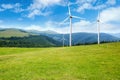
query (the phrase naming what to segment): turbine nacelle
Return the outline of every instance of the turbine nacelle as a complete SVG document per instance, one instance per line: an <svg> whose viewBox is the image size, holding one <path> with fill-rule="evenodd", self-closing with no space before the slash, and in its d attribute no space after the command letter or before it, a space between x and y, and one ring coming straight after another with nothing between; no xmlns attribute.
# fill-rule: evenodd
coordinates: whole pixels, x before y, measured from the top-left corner
<svg viewBox="0 0 120 80"><path fill-rule="evenodd" d="M71 15L70 18L73 18Z"/></svg>
<svg viewBox="0 0 120 80"><path fill-rule="evenodd" d="M100 22L100 20L97 20L97 22Z"/></svg>

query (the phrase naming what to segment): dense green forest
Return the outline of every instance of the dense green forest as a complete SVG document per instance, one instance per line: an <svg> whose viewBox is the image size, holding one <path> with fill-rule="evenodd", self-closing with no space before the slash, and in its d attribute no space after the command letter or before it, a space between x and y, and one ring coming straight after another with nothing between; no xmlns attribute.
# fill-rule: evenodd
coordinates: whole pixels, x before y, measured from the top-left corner
<svg viewBox="0 0 120 80"><path fill-rule="evenodd" d="M53 40L53 39L46 36L38 35L40 36L36 36L22 37L16 37L4 38L0 38L0 47L46 47L59 46L61 45L61 43L57 41Z"/></svg>

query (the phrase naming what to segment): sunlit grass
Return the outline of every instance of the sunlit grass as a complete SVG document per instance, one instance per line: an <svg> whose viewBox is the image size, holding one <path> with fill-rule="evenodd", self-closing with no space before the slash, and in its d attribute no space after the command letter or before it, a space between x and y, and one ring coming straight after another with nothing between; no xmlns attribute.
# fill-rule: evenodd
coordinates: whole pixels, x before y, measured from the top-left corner
<svg viewBox="0 0 120 80"><path fill-rule="evenodd" d="M84 46L80 46L70 47L72 48L67 47L61 48L63 47L57 48L0 48L0 80L120 80L120 43L109 43L111 44L94 45Z"/></svg>

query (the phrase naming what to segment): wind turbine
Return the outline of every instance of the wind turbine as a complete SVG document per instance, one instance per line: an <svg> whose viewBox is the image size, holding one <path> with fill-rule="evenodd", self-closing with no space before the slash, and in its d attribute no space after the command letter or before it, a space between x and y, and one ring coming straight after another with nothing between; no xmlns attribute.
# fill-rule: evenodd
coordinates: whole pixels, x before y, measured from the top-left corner
<svg viewBox="0 0 120 80"><path fill-rule="evenodd" d="M72 44L72 18L83 19L85 19L77 16L73 16L71 13L70 6L68 2L68 10L69 16L63 20L65 21L61 22L64 23L69 19L70 19L70 28L69 41L69 45L71 48Z"/></svg>
<svg viewBox="0 0 120 80"><path fill-rule="evenodd" d="M97 25L98 37L98 44L100 44L100 12L98 10L98 16L97 21Z"/></svg>

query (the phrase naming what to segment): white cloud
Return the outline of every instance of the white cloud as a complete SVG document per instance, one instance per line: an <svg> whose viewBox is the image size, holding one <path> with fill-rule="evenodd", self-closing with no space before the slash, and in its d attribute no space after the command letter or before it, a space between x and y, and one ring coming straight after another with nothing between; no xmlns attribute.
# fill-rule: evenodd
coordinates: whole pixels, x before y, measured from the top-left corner
<svg viewBox="0 0 120 80"><path fill-rule="evenodd" d="M79 4L88 3L95 3L97 1L95 0L77 0L76 4L77 3Z"/></svg>
<svg viewBox="0 0 120 80"><path fill-rule="evenodd" d="M76 12L81 12L85 10L83 9L91 9L92 5L90 3L86 3L84 4L76 10L78 11Z"/></svg>
<svg viewBox="0 0 120 80"><path fill-rule="evenodd" d="M23 28L26 30L32 30L43 31L46 29L42 27L37 25L33 25Z"/></svg>
<svg viewBox="0 0 120 80"><path fill-rule="evenodd" d="M78 7L76 11L79 12L81 12L85 10L86 9L92 9L93 8L92 3L95 3L97 1L95 0L77 0L76 5L77 3Z"/></svg>
<svg viewBox="0 0 120 80"><path fill-rule="evenodd" d="M28 16L30 18L32 18L37 15L41 15L45 16L51 13L51 11L47 11L49 10L45 11L46 8L56 5L60 5L63 1L64 3L64 0L33 0L33 2L28 8L29 13ZM63 4L62 3L62 5L63 5Z"/></svg>
<svg viewBox="0 0 120 80"><path fill-rule="evenodd" d="M120 22L120 7L111 7L113 8L109 8L107 9L102 11L100 15L101 17L101 21L105 23L108 22Z"/></svg>
<svg viewBox="0 0 120 80"><path fill-rule="evenodd" d="M64 25L62 26L63 25L60 26L58 22L55 22L49 21L45 23L45 25L40 26L42 25L33 25L25 27L26 30L36 30L41 31L50 30L55 31L59 33L69 33L70 32L70 28L69 25L65 26ZM95 32L96 30L97 29L93 27L97 27L92 25L96 25L91 23L91 22L83 20L81 20L81 21L73 23L73 32Z"/></svg>
<svg viewBox="0 0 120 80"><path fill-rule="evenodd" d="M77 3L78 7L76 11L79 12L81 12L87 9L93 9L93 10L106 8L107 6L114 5L116 4L116 0L107 0L103 3L100 2L102 1L96 0L78 0ZM96 6L95 4L96 2ZM94 7L93 5L94 3Z"/></svg>
<svg viewBox="0 0 120 80"><path fill-rule="evenodd" d="M115 5L116 4L116 0L108 0L106 4L113 5Z"/></svg>
<svg viewBox="0 0 120 80"><path fill-rule="evenodd" d="M21 8L22 5L18 3L17 2L14 6L14 10L13 11L17 13L25 11L26 10Z"/></svg>
<svg viewBox="0 0 120 80"><path fill-rule="evenodd" d="M113 7L106 9L101 12L100 15L101 27L101 31L106 32L110 32L108 33L112 32L114 33L115 32L119 32L120 34L120 16L119 18L120 14L120 7Z"/></svg>
<svg viewBox="0 0 120 80"><path fill-rule="evenodd" d="M20 7L23 6L19 3L15 3L17 4L3 4L0 6L0 8L1 6L0 11L11 10L14 12L16 12L16 13L24 11L25 10Z"/></svg>
<svg viewBox="0 0 120 80"><path fill-rule="evenodd" d="M36 9L43 9L50 6L58 5L62 5L64 4L60 4L64 2L64 0L33 0L33 2L29 7L29 9L33 10Z"/></svg>
<svg viewBox="0 0 120 80"><path fill-rule="evenodd" d="M32 9L37 9L35 8L39 9L43 8L54 5L58 4L62 1L60 0L33 0L33 4L31 6Z"/></svg>
<svg viewBox="0 0 120 80"><path fill-rule="evenodd" d="M103 23L100 24L101 28L101 32L110 33L120 33L120 25L119 27L120 24L116 24L108 23L104 23L102 24Z"/></svg>
<svg viewBox="0 0 120 80"><path fill-rule="evenodd" d="M31 11L30 12L27 16L29 18L34 18L34 16L43 15L41 16L46 16L50 14L52 12L46 12L44 13L39 10L40 9L36 9Z"/></svg>
<svg viewBox="0 0 120 80"><path fill-rule="evenodd" d="M61 29L59 25L58 24L60 23L56 22L49 21L47 22L43 25L31 25L24 28L24 29L29 30L34 30L43 31L50 30L54 31L61 32L62 27Z"/></svg>
<svg viewBox="0 0 120 80"><path fill-rule="evenodd" d="M3 4L0 6L4 9L10 9L14 7L14 5L8 4Z"/></svg>
<svg viewBox="0 0 120 80"><path fill-rule="evenodd" d="M105 9L100 13L100 21L101 21L100 26L101 30L100 28L101 32L112 33L120 33L120 16L119 18L120 14L120 7L113 7ZM73 31L76 32L97 32L97 22L95 21L96 22L85 21L81 20L83 21L73 23Z"/></svg>
<svg viewBox="0 0 120 80"><path fill-rule="evenodd" d="M28 13L28 17L31 18L35 16L33 15L40 15L41 12L39 10L35 9L36 10L31 11L29 15Z"/></svg>
<svg viewBox="0 0 120 80"><path fill-rule="evenodd" d="M84 20L81 20L81 21L73 23L73 32L91 32L96 33L97 31L97 26L96 22L92 22Z"/></svg>

